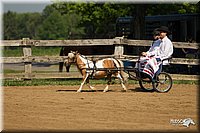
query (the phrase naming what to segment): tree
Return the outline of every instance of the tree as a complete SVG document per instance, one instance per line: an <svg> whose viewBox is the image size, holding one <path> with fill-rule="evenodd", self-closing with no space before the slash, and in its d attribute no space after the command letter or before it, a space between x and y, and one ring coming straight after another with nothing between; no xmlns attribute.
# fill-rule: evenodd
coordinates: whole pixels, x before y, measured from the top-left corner
<svg viewBox="0 0 200 133"><path fill-rule="evenodd" d="M57 39L66 39L67 35L66 30L66 25L65 27L63 19L62 17L58 11L54 10L42 23L39 27L37 32L37 36L41 39L52 39L50 40Z"/></svg>
<svg viewBox="0 0 200 133"><path fill-rule="evenodd" d="M18 33L17 26L17 14L14 12L8 11L8 12L4 14L3 21L3 31L4 39L7 40L17 39L18 37L17 38Z"/></svg>
<svg viewBox="0 0 200 133"><path fill-rule="evenodd" d="M54 6L61 14L74 13L79 14L82 16L81 21L81 25L85 27L85 31L87 35L86 37L89 38L97 38L100 33L101 35L102 36L100 37L105 38L106 34L111 31L114 31L114 27L113 24L115 24L116 20L119 16L123 16L129 13L130 9L128 5L122 4L123 5L119 4L105 3L100 3L96 4L92 2L88 3L72 3L62 2L60 3L55 3Z"/></svg>
<svg viewBox="0 0 200 133"><path fill-rule="evenodd" d="M81 21L81 17L82 19L81 15L80 15L73 13L72 14L70 13L63 15L63 18L65 22L66 30L68 37L67 35L67 39L69 39L82 38L85 34L84 29L85 28L80 25Z"/></svg>
<svg viewBox="0 0 200 133"><path fill-rule="evenodd" d="M37 38L40 39L62 39L79 38L84 34L84 28L80 26L80 24L81 16L77 14L73 13L70 13L62 14L51 5L48 5L44 10L41 18L42 22L37 31Z"/></svg>
<svg viewBox="0 0 200 133"><path fill-rule="evenodd" d="M145 20L146 10L147 6L142 4L137 4L139 5L134 5L135 8L134 13L133 15L135 19L133 24L134 26L134 38L137 39L144 39L145 31Z"/></svg>
<svg viewBox="0 0 200 133"><path fill-rule="evenodd" d="M3 20L3 31L4 39L20 39L24 37L28 37L34 39L54 39L93 38L110 38L114 37L115 27L117 17L133 16L135 20L134 23L134 37L138 39L143 39L145 25L144 21L144 17L149 15L158 15L190 13L200 13L200 2L197 4L188 3L176 4L134 4L122 3L118 4L109 2L103 3L96 3L92 2L84 3L77 3L62 2L56 3L46 6L42 13L17 13L9 11L6 13L4 13Z"/></svg>
<svg viewBox="0 0 200 133"><path fill-rule="evenodd" d="M186 3L187 2L180 4L152 4L148 5L146 13L147 12L146 16L147 15L149 16L154 15L161 15L174 14L178 14L193 13L200 13L199 6L200 2L196 4Z"/></svg>
<svg viewBox="0 0 200 133"><path fill-rule="evenodd" d="M28 34L29 34L29 38L33 38L33 39L37 37L37 30L41 23L41 14L39 13L29 13L29 17L27 21L26 22L27 28L26 26L27 30Z"/></svg>
<svg viewBox="0 0 200 133"><path fill-rule="evenodd" d="M35 38L36 34L36 30L38 26L40 23L40 17L41 17L39 13L19 13L8 11L8 12L4 14L4 19L3 17L4 23L3 31L4 33L4 39L20 39L28 37L29 38Z"/></svg>
<svg viewBox="0 0 200 133"><path fill-rule="evenodd" d="M32 39L36 37L36 30L40 24L41 20L41 15L38 13L21 13L17 15L17 20L18 24L17 22L18 34L18 38L27 38L27 37Z"/></svg>

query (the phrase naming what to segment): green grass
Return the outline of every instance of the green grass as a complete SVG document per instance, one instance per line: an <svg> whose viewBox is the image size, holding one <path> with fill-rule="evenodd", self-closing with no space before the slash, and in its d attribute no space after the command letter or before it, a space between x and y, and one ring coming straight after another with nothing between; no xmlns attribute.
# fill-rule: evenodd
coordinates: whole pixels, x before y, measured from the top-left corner
<svg viewBox="0 0 200 133"><path fill-rule="evenodd" d="M25 71L23 70L14 70L8 69L4 69L3 72L4 74L13 73L23 73Z"/></svg>
<svg viewBox="0 0 200 133"><path fill-rule="evenodd" d="M3 72L5 74L10 74L15 73L19 74L20 73L24 73L24 70L16 70L8 69L4 69ZM38 71L34 70L34 71L31 72L33 73L52 73L52 71Z"/></svg>
<svg viewBox="0 0 200 133"><path fill-rule="evenodd" d="M60 52L60 49L62 48L58 47L33 47L32 50L32 55L35 56L59 56Z"/></svg>
<svg viewBox="0 0 200 133"><path fill-rule="evenodd" d="M33 86L48 85L46 86L53 85L66 85L71 86L76 85L80 85L82 81L82 79L34 79L30 80L3 80L2 85L3 86ZM199 81L185 81L183 80L179 81L175 80L174 82L173 80L173 84L190 84L199 85ZM95 85L96 84L106 84L107 82L107 80L103 79L98 80L92 79L91 78L90 83ZM131 84L138 84L138 82L134 80L129 80L128 83ZM111 83L115 84L119 84L119 81L117 80L112 80L113 82Z"/></svg>
<svg viewBox="0 0 200 133"><path fill-rule="evenodd" d="M3 80L2 86L33 86L48 85L80 85L82 81L82 79L34 79L30 80ZM93 84L106 84L107 82L106 80L102 79L98 80L90 80L90 83Z"/></svg>
<svg viewBox="0 0 200 133"><path fill-rule="evenodd" d="M4 47L4 49L2 51L2 56L5 57L18 57L23 56L23 52L22 48L18 47Z"/></svg>
<svg viewBox="0 0 200 133"><path fill-rule="evenodd" d="M193 80L195 81L189 80L173 80L173 84L192 84L199 85L200 84L198 80Z"/></svg>
<svg viewBox="0 0 200 133"><path fill-rule="evenodd" d="M61 47L32 47L32 56L58 56L60 52ZM2 51L2 56L5 57L18 57L23 56L23 51L22 47L5 47Z"/></svg>

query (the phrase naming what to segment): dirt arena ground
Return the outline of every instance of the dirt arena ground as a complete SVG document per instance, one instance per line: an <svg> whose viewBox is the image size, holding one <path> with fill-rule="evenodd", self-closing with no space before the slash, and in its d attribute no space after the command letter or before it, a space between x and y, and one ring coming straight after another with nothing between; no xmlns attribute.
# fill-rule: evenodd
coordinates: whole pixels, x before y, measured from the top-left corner
<svg viewBox="0 0 200 133"><path fill-rule="evenodd" d="M198 113L199 106L198 101L199 86L195 85L189 85L183 84L179 85L175 84L172 89L168 93L146 92L142 91L137 84L135 85L129 85L129 89L128 92L122 92L120 85L114 85L110 87L110 91L106 93L102 92L104 85L95 85L98 91L94 92L89 91L85 85L82 93L76 93L76 91L79 86L43 86L11 87L3 87L4 99L4 131L57 131L55 132L64 131L137 131L168 131L183 132L192 131L198 131L199 128ZM185 127L181 124L172 124L172 121L185 119L186 118L192 118L196 124Z"/></svg>

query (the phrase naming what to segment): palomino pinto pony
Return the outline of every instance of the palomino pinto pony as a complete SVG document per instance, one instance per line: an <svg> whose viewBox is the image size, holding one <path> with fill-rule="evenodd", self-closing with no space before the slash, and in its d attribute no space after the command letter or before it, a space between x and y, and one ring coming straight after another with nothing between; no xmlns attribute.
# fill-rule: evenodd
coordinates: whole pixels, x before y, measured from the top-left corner
<svg viewBox="0 0 200 133"><path fill-rule="evenodd" d="M107 58L95 61L96 62L87 59L87 57L76 52L70 51L72 52L68 53L68 59L66 62L70 64L73 63L77 64L76 65L83 77L83 81L81 84L81 85L77 91L77 92L81 92L82 88L85 83L86 82L90 89L95 90L89 83L89 77L91 76L96 79L98 79L106 77L108 78L108 82L103 92L107 92L111 81L111 76L113 75L120 79L121 83L121 85L125 91L127 90L124 84L125 80L124 78L126 73L121 70L119 69L122 68L123 67L123 63L120 61L116 59L112 58ZM99 69L105 69L103 70L97 70ZM120 70L112 70L114 69L118 69Z"/></svg>

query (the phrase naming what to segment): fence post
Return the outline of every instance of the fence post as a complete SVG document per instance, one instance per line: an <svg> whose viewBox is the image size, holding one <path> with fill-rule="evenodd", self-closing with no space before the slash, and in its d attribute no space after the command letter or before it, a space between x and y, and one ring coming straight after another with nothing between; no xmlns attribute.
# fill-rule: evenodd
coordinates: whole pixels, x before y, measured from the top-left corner
<svg viewBox="0 0 200 133"><path fill-rule="evenodd" d="M116 55L120 57L124 54L124 44L125 46L124 42L124 38L117 38L120 39L120 43L118 44L114 44L115 47L114 51L114 55Z"/></svg>
<svg viewBox="0 0 200 133"><path fill-rule="evenodd" d="M124 48L123 44L115 44L114 56L115 55L119 55L120 56L124 54Z"/></svg>
<svg viewBox="0 0 200 133"><path fill-rule="evenodd" d="M28 59L31 55L32 57L32 51L30 43L30 39L28 38L23 38L22 41L23 47L24 61L24 70L25 72L24 79L31 79L32 69L32 61L31 63Z"/></svg>

